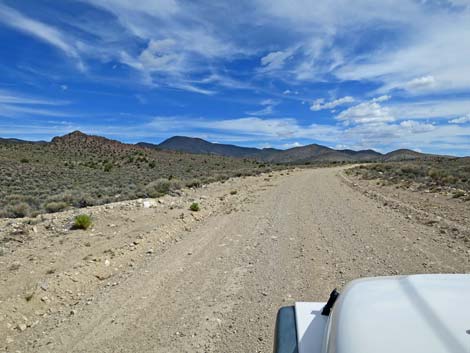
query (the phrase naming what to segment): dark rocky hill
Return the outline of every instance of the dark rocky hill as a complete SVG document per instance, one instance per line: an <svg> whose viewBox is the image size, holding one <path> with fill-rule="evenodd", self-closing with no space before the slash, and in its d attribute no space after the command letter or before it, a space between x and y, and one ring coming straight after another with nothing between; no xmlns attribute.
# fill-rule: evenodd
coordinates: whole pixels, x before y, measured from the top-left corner
<svg viewBox="0 0 470 353"><path fill-rule="evenodd" d="M252 158L260 161L264 161L274 163L299 163L332 162L395 161L404 160L425 159L433 156L409 150L401 149L385 154L385 155L371 149L355 151L350 149L336 150L322 145L314 144L282 150L269 148L265 149L242 147L234 145L212 143L199 138L193 138L181 136L176 136L168 139L157 145L153 145L145 143L139 143L138 145L166 150L178 151L199 154L210 154L233 157L244 158Z"/></svg>

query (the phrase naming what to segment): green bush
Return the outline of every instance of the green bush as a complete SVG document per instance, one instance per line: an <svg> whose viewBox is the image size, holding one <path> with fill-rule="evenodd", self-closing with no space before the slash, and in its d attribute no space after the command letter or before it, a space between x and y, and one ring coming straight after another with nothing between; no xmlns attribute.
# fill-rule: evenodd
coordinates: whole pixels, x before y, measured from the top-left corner
<svg viewBox="0 0 470 353"><path fill-rule="evenodd" d="M30 206L26 203L25 202L21 202L15 205L11 206L10 206L8 210L11 216L15 218L20 218L28 216L31 210Z"/></svg>
<svg viewBox="0 0 470 353"><path fill-rule="evenodd" d="M53 213L58 212L65 210L68 206L69 205L65 202L60 202L50 202L44 205L45 210L49 213Z"/></svg>
<svg viewBox="0 0 470 353"><path fill-rule="evenodd" d="M152 182L146 185L145 190L145 191L149 197L158 197L167 194L170 190L171 184L172 184L169 180L165 179L159 179L157 180Z"/></svg>
<svg viewBox="0 0 470 353"><path fill-rule="evenodd" d="M200 210L200 207L198 203L195 202L191 204L189 209L194 212L196 212Z"/></svg>
<svg viewBox="0 0 470 353"><path fill-rule="evenodd" d="M92 224L91 218L90 216L85 214L82 214L75 217L74 222L72 228L75 229L81 229L85 230L89 228Z"/></svg>
<svg viewBox="0 0 470 353"><path fill-rule="evenodd" d="M106 172L110 172L112 170L113 166L113 164L111 163L106 163L103 168L104 171Z"/></svg>

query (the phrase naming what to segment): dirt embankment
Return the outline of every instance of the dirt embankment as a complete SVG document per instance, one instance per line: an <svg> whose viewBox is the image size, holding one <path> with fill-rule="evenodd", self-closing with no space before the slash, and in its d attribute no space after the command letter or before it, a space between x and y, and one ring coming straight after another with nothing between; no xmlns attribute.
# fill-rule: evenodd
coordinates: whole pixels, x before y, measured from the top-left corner
<svg viewBox="0 0 470 353"><path fill-rule="evenodd" d="M470 271L469 242L461 235L468 223L460 222L457 230L445 231L435 222L426 224L402 207L374 195L364 195L366 186L338 175L342 169L314 169L254 177L234 179L195 190L184 190L181 196L167 196L159 200L131 201L86 209L93 216L94 228L87 231L69 231L70 222L77 210L48 216L36 224L22 226L10 221L1 221L0 292L0 349L10 352L270 352L276 311L279 306L292 304L295 300L325 300L332 289L358 277L396 274ZM438 213L443 223L459 221L444 212ZM201 211L192 213L188 208L192 202L200 203ZM400 199L401 204L416 208L411 200Z"/></svg>

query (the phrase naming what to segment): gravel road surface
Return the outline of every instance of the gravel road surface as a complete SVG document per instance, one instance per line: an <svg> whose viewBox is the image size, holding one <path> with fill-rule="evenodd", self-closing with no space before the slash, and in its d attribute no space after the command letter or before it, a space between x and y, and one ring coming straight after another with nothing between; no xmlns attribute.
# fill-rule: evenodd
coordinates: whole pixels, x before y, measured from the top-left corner
<svg viewBox="0 0 470 353"><path fill-rule="evenodd" d="M239 182L237 200L230 211L221 207L194 224L184 235L165 249L150 256L128 275L120 279L119 285L96 289L92 299L70 313L63 310L61 322L41 327L42 335L33 328L10 343L10 348L17 344L20 351L44 352L271 352L276 312L280 306L291 305L296 301L324 301L331 291L358 277L419 273L470 272L469 253L466 246L449 246L437 228L418 223L406 215L364 195L344 181L340 168L302 170L265 179L248 178ZM227 194L233 185L222 186ZM242 183L252 183L243 188Z"/></svg>

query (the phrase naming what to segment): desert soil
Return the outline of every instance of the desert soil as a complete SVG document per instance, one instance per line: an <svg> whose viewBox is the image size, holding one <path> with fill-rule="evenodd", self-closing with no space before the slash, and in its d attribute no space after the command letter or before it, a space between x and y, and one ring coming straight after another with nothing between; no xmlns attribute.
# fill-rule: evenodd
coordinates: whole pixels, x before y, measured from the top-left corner
<svg viewBox="0 0 470 353"><path fill-rule="evenodd" d="M348 281L360 277L417 273L439 273L470 272L470 245L468 235L468 219L462 206L435 201L437 213L414 199L379 189L345 177L342 168L296 170L255 177L238 178L155 200L136 200L49 215L28 224L13 220L0 220L0 350L11 352L271 352L274 326L277 309L300 300L324 301L333 288L342 288ZM70 230L71 219L81 211L93 215L94 227L88 230ZM188 209L191 202L199 202L201 209L198 213Z"/></svg>

